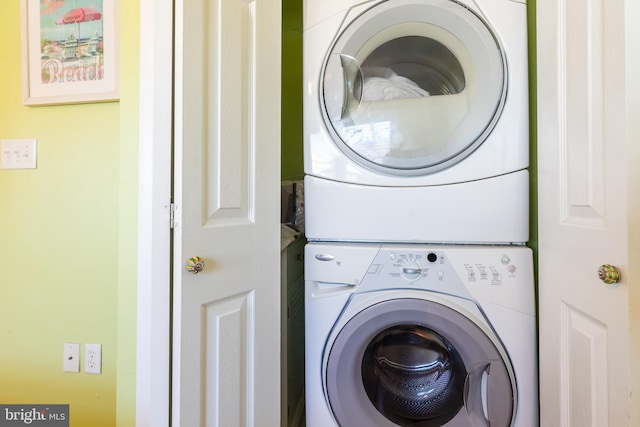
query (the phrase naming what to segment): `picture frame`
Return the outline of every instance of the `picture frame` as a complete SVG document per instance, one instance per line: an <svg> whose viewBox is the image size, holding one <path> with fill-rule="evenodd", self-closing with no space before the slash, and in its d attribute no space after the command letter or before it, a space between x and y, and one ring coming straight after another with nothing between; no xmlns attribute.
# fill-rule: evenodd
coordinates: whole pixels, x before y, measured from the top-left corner
<svg viewBox="0 0 640 427"><path fill-rule="evenodd" d="M23 104L28 106L119 101L119 29L118 0L21 0L22 30L22 68Z"/></svg>

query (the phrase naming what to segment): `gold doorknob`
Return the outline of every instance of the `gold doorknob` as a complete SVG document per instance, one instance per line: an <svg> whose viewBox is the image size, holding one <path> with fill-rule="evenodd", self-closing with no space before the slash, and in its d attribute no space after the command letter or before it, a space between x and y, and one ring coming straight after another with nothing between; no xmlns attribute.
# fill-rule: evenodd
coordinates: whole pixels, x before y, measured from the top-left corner
<svg viewBox="0 0 640 427"><path fill-rule="evenodd" d="M604 283L609 284L614 284L619 282L621 278L621 273L617 267L610 265L606 264L599 267L598 272L598 276Z"/></svg>
<svg viewBox="0 0 640 427"><path fill-rule="evenodd" d="M194 256L187 261L186 267L187 271L192 272L190 273L196 274L200 272L204 269L204 260L198 256Z"/></svg>

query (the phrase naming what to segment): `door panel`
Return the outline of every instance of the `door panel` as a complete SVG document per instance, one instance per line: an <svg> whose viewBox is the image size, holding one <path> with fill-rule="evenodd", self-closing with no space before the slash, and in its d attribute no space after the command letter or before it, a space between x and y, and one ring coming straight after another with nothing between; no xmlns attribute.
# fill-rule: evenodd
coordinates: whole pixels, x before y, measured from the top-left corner
<svg viewBox="0 0 640 427"><path fill-rule="evenodd" d="M624 50L625 38L625 0L606 2L602 0L537 0L538 44L539 264L540 384L541 426L629 426L630 403L629 306L629 277L627 187L625 116L625 62ZM615 285L605 285L598 277L598 266L611 263L622 270L623 281Z"/></svg>
<svg viewBox="0 0 640 427"><path fill-rule="evenodd" d="M207 195L208 219L219 225L217 220L251 222L249 204L254 193L249 172L249 155L255 151L252 146L255 142L250 115L253 95L251 91L251 70L256 67L252 61L254 50L252 42L256 24L255 19L252 15L253 3L242 0L229 1L213 0L207 5L208 19L205 30L208 52L205 72L206 78L204 82L208 97L203 99L207 120L204 128L207 135L206 157L208 161L207 170Z"/></svg>
<svg viewBox="0 0 640 427"><path fill-rule="evenodd" d="M560 309L561 313L560 344L561 364L560 371L564 373L560 379L562 415L565 425L586 426L606 426L608 417L608 406L599 402L607 402L608 390L607 372L602 368L608 366L607 330L605 325L589 316L563 303Z"/></svg>
<svg viewBox="0 0 640 427"><path fill-rule="evenodd" d="M202 157L207 159L204 181L206 186L207 225L219 226L229 222L251 222L249 204L254 193L250 176L249 154L254 152L254 142L250 115L253 95L251 91L251 71L256 65L252 62L254 47L252 43L256 20L251 16L252 2L247 3L243 0L228 1L212 0L205 7L205 13L208 18L205 22L204 35L207 54L204 65L204 78L202 90L209 95L202 98L204 122L204 142Z"/></svg>
<svg viewBox="0 0 640 427"><path fill-rule="evenodd" d="M250 320L253 316L253 307L252 294L243 294L209 304L204 307L204 316L205 320L204 331L205 351L203 357L206 380L204 394L206 410L205 425L218 425L223 426L246 425L247 403L251 401L251 391L247 386L244 373L249 370L247 349L251 347L254 340L253 330L249 330Z"/></svg>
<svg viewBox="0 0 640 427"><path fill-rule="evenodd" d="M280 417L279 383L280 379L280 321L279 232L280 204L278 196L280 185L280 2L276 0L184 0L176 4L176 156L174 181L176 212L174 239L174 270L173 425L230 427L235 426L278 425ZM202 258L205 267L195 275L185 268L186 261L195 256Z"/></svg>
<svg viewBox="0 0 640 427"><path fill-rule="evenodd" d="M603 193L604 143L604 100L603 60L604 26L602 20L592 18L596 16L603 16L603 0L591 1L585 7L583 1L567 0L564 5L565 9L576 12L564 15L564 42L560 46L565 57L562 72L562 81L566 83L562 104L559 110L565 112L561 118L561 126L566 127L566 137L561 140L562 149L566 154L561 170L561 181L566 188L563 203L564 219L567 223L580 224L604 227L604 197Z"/></svg>

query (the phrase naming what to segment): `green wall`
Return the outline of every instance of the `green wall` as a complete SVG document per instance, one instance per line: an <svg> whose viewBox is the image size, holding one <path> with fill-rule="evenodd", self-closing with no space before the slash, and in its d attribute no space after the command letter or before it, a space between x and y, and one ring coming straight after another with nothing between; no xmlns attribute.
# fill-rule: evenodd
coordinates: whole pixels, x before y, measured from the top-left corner
<svg viewBox="0 0 640 427"><path fill-rule="evenodd" d="M135 327L137 174L138 60L139 1L120 1L121 13L121 103L33 107L22 106L20 1L3 1L0 6L0 38L3 42L0 76L0 139L37 138L37 170L0 170L0 404L70 404L71 427L135 425ZM101 375L62 372L62 351L64 342L87 343L101 343L103 353L103 371Z"/></svg>
<svg viewBox="0 0 640 427"><path fill-rule="evenodd" d="M283 180L301 179L303 175L303 131L302 120L303 116L302 99L303 84L302 79L302 0L283 0L282 39L282 115L281 128L282 135L281 158L281 176Z"/></svg>

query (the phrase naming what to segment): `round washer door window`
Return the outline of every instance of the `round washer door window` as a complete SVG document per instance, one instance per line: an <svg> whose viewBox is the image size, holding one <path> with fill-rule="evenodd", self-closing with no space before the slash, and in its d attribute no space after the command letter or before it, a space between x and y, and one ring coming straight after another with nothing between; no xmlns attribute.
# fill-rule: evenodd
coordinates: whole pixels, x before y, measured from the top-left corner
<svg viewBox="0 0 640 427"><path fill-rule="evenodd" d="M430 427L468 425L510 425L513 418L516 398L515 381L510 363L500 350L497 338L491 338L474 322L456 310L436 302L420 299L404 298L381 302L364 309L345 324L327 349L325 364L325 390L331 410L338 424L342 426L362 425Z"/></svg>
<svg viewBox="0 0 640 427"><path fill-rule="evenodd" d="M386 418L400 425L410 424L419 420L427 420L436 425L443 425L454 417L463 406L463 391L467 372L463 362L455 348L443 337L433 330L417 325L395 325L379 333L371 340L364 353L362 364L362 377L363 385L371 403Z"/></svg>
<svg viewBox="0 0 640 427"><path fill-rule="evenodd" d="M468 156L487 138L498 120L505 101L507 88L507 69L503 51L496 37L483 19L466 7L453 0L386 0L365 11L346 26L336 39L326 58L322 74L321 104L329 131L340 148L355 161L371 169L394 175L423 175L447 168Z"/></svg>

